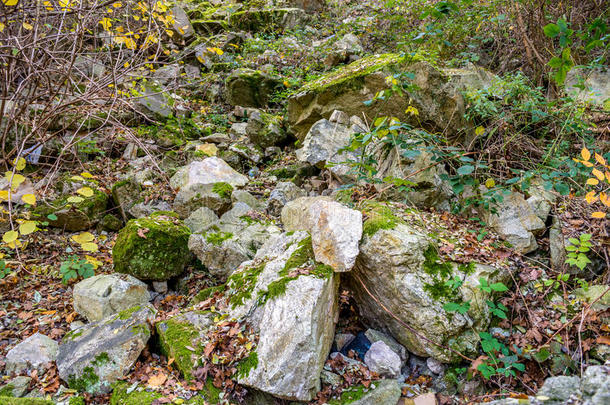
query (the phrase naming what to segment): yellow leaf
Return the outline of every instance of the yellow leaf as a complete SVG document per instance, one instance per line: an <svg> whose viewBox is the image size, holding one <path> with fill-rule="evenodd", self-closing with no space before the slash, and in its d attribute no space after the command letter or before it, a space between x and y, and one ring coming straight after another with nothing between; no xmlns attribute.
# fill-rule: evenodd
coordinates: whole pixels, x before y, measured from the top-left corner
<svg viewBox="0 0 610 405"><path fill-rule="evenodd" d="M600 201L606 206L610 207L610 198L606 193L602 192L601 192L599 196Z"/></svg>
<svg viewBox="0 0 610 405"><path fill-rule="evenodd" d="M36 196L33 194L26 194L21 197L21 198L24 203L31 205L36 205Z"/></svg>
<svg viewBox="0 0 610 405"><path fill-rule="evenodd" d="M587 203L591 204L597 200L597 197L595 191L591 191L585 195L585 199L587 202Z"/></svg>
<svg viewBox="0 0 610 405"><path fill-rule="evenodd" d="M93 252L97 252L98 250L98 246L96 243L90 242L85 243L81 244L81 248L85 251Z"/></svg>
<svg viewBox="0 0 610 405"><path fill-rule="evenodd" d="M604 180L604 176L603 172L602 172L596 168L595 167L592 171L592 173L598 180L602 181Z"/></svg>
<svg viewBox="0 0 610 405"><path fill-rule="evenodd" d="M595 154L595 158L598 163L605 166L607 164L606 161L600 154L596 153Z"/></svg>
<svg viewBox="0 0 610 405"><path fill-rule="evenodd" d="M591 216L592 218L597 219L602 219L606 217L606 213L597 211L599 212L593 212Z"/></svg>
<svg viewBox="0 0 610 405"><path fill-rule="evenodd" d="M85 200L81 197L77 196L71 196L67 198L67 202L72 203L79 203Z"/></svg>
<svg viewBox="0 0 610 405"><path fill-rule="evenodd" d="M8 190L0 190L0 201L8 201L8 194L9 194Z"/></svg>
<svg viewBox="0 0 610 405"><path fill-rule="evenodd" d="M116 2L111 5L115 8L119 8L122 7L122 3L118 2Z"/></svg>
<svg viewBox="0 0 610 405"><path fill-rule="evenodd" d="M126 68L128 68L130 66L129 62L125 62L123 66Z"/></svg>
<svg viewBox="0 0 610 405"><path fill-rule="evenodd" d="M82 244L93 241L94 239L94 235L89 232L84 232L78 235L74 235L70 238L75 242L81 244Z"/></svg>
<svg viewBox="0 0 610 405"><path fill-rule="evenodd" d="M475 130L475 134L476 136L480 136L485 132L485 128L481 126L478 126Z"/></svg>
<svg viewBox="0 0 610 405"><path fill-rule="evenodd" d="M405 113L416 116L420 115L418 109L413 106L409 106L405 111Z"/></svg>
<svg viewBox="0 0 610 405"><path fill-rule="evenodd" d="M7 6L14 6L18 4L19 0L2 0L3 3Z"/></svg>
<svg viewBox="0 0 610 405"><path fill-rule="evenodd" d="M597 179L593 178L589 178L586 182L587 185L592 185L594 186L600 183L599 182Z"/></svg>
<svg viewBox="0 0 610 405"><path fill-rule="evenodd" d="M12 172L8 171L6 172L5 173L5 177L9 182L11 186L12 190L16 190L21 184L24 180L25 182L25 177L20 174L17 173L13 174Z"/></svg>
<svg viewBox="0 0 610 405"><path fill-rule="evenodd" d="M590 159L591 155L590 151L589 151L586 147L581 150L581 155L585 161L588 161Z"/></svg>
<svg viewBox="0 0 610 405"><path fill-rule="evenodd" d="M490 178L486 180L485 185L489 190L495 186L495 180L491 178Z"/></svg>
<svg viewBox="0 0 610 405"><path fill-rule="evenodd" d="M89 197L93 196L94 192L93 191L90 187L82 187L76 191L77 193L85 197Z"/></svg>
<svg viewBox="0 0 610 405"><path fill-rule="evenodd" d="M87 255L85 255L85 257L88 263L89 263L96 269L103 264L102 262L91 256Z"/></svg>
<svg viewBox="0 0 610 405"><path fill-rule="evenodd" d="M7 243L7 246L12 249L16 249L14 248L22 246L21 240L18 239L16 240L12 242Z"/></svg>
<svg viewBox="0 0 610 405"><path fill-rule="evenodd" d="M32 233L36 231L36 227L37 223L34 221L25 221L24 223L20 224L19 231L22 235L27 235Z"/></svg>
<svg viewBox="0 0 610 405"><path fill-rule="evenodd" d="M78 175L73 175L75 176L71 176L71 180L80 181L84 181L84 178L83 177Z"/></svg>
<svg viewBox="0 0 610 405"><path fill-rule="evenodd" d="M31 30L33 29L33 25L30 24L26 22L23 22L22 24L23 28L27 30Z"/></svg>
<svg viewBox="0 0 610 405"><path fill-rule="evenodd" d="M3 32L5 27L5 24L4 24L0 22L0 32Z"/></svg>
<svg viewBox="0 0 610 405"><path fill-rule="evenodd" d="M12 230L5 233L4 232L3 238L2 238L5 243L9 243L13 242L17 239L19 235L17 231Z"/></svg>
<svg viewBox="0 0 610 405"><path fill-rule="evenodd" d="M26 160L22 157L19 158L13 161L13 164L18 172L24 169L26 165Z"/></svg>
<svg viewBox="0 0 610 405"><path fill-rule="evenodd" d="M109 18L105 17L98 23L101 24L103 26L104 30L108 31L110 28L112 24Z"/></svg>

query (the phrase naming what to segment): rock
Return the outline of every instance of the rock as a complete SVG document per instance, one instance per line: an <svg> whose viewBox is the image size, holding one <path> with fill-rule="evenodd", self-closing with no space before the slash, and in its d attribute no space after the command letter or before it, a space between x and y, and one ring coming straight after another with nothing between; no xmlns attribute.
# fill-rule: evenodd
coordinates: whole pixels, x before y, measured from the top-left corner
<svg viewBox="0 0 610 405"><path fill-rule="evenodd" d="M556 195L550 190L546 190L542 181L538 179L533 179L528 192L530 196L526 201L541 221L546 223L546 221L550 213L552 207L556 201Z"/></svg>
<svg viewBox="0 0 610 405"><path fill-rule="evenodd" d="M181 66L177 64L171 64L160 67L153 74L153 76L157 82L164 86L172 85L176 85L179 78L181 78Z"/></svg>
<svg viewBox="0 0 610 405"><path fill-rule="evenodd" d="M553 221L549 233L549 243L550 263L552 268L557 270L565 267L565 261L567 257L567 253L565 249L566 245L566 241L562 232L562 226L559 217L553 217Z"/></svg>
<svg viewBox="0 0 610 405"><path fill-rule="evenodd" d="M363 52L363 48L358 37L352 33L348 33L333 45L331 50L324 61L325 66L329 68L348 61L353 57Z"/></svg>
<svg viewBox="0 0 610 405"><path fill-rule="evenodd" d="M88 278L75 285L73 291L74 310L79 314L83 316L90 322L95 322L134 306L148 304L150 297L146 284L129 275L116 273L108 275L104 274Z"/></svg>
<svg viewBox="0 0 610 405"><path fill-rule="evenodd" d="M221 215L231 207L231 195L233 188L229 183L221 182L222 183L204 184L199 183L184 187L177 193L173 205L173 209L182 218L186 218L193 212L202 207L206 207L214 211L217 215Z"/></svg>
<svg viewBox="0 0 610 405"><path fill-rule="evenodd" d="M183 8L179 6L174 6L171 10L171 14L173 15L174 19L172 26L173 31L177 33L181 37L187 39L192 37L196 34L192 26L189 18L187 14Z"/></svg>
<svg viewBox="0 0 610 405"><path fill-rule="evenodd" d="M83 179L83 181L66 180L60 179L57 186L57 190L61 195L50 202L39 203L35 209L34 212L42 218L47 218L51 213L58 218L53 220L48 219L49 225L58 228L73 232L86 230L96 225L105 213L109 196L98 186L96 182ZM91 190L92 194L88 197L79 195L76 191L84 188ZM73 197L79 197L80 200L74 201Z"/></svg>
<svg viewBox="0 0 610 405"><path fill-rule="evenodd" d="M191 230L191 233L203 233L219 223L219 218L214 211L209 208L205 207L200 207L194 211L184 220L184 224Z"/></svg>
<svg viewBox="0 0 610 405"><path fill-rule="evenodd" d="M231 196L231 200L233 204L240 202L246 204L254 210L259 211L263 209L263 205L258 199L248 192L244 190L234 190Z"/></svg>
<svg viewBox="0 0 610 405"><path fill-rule="evenodd" d="M334 342L336 346L337 350L341 351L343 347L344 347L355 339L356 336L350 333L339 333L335 335L335 337Z"/></svg>
<svg viewBox="0 0 610 405"><path fill-rule="evenodd" d="M364 114L371 117L384 116L394 116L404 122L419 126L421 122L425 123L424 128L434 132L445 132L449 136L455 136L465 129L470 131L470 125L464 117L465 105L461 91L465 88L465 84L477 82L469 76L477 76L481 86L490 79L482 70L440 70L423 61L417 61L405 67L405 59L396 54L385 54L368 56L324 75L316 80L304 84L301 89L288 99L288 124L299 140L303 140L311 126L322 118L328 118L334 110L339 109L350 115L360 116ZM415 76L411 82L418 87L417 91L408 92L404 95L410 102L398 95L394 95L381 104L375 103L369 106L363 105L364 101L372 99L376 93L388 88L385 78L399 70L413 72ZM405 112L405 105L411 105L418 110L419 115L416 119Z"/></svg>
<svg viewBox="0 0 610 405"><path fill-rule="evenodd" d="M293 7L300 8L309 13L313 12L317 12L323 10L326 6L325 0L284 0L283 3L288 7Z"/></svg>
<svg viewBox="0 0 610 405"><path fill-rule="evenodd" d="M205 313L201 311L186 311L156 324L156 330L159 337L159 341L161 350L168 358L173 358L175 367L179 370L183 377L188 380L192 380L192 374L195 368L196 361L203 353L202 344L210 327L214 324L213 320L214 314L210 312Z"/></svg>
<svg viewBox="0 0 610 405"><path fill-rule="evenodd" d="M610 361L610 345L602 344L597 344L599 345L594 345L589 352L590 356L597 360L601 362L601 364L605 364Z"/></svg>
<svg viewBox="0 0 610 405"><path fill-rule="evenodd" d="M346 126L350 126L350 119L349 115L344 112L339 110L334 110L329 119L330 122Z"/></svg>
<svg viewBox="0 0 610 405"><path fill-rule="evenodd" d="M360 359L363 359L370 348L372 344L370 340L366 336L363 332L359 332L353 340L346 344L341 348L341 353L344 357L350 355L350 350L357 354Z"/></svg>
<svg viewBox="0 0 610 405"><path fill-rule="evenodd" d="M251 9L243 11L239 11L230 15L229 20L231 27L238 30L253 31L264 31L268 32L272 31L276 28L285 29L293 29L300 25L306 24L308 17L304 10L299 8L273 8L271 9Z"/></svg>
<svg viewBox="0 0 610 405"><path fill-rule="evenodd" d="M260 337L256 351L258 363L247 375L239 377L239 383L284 399L302 401L310 401L320 389L320 375L332 344L335 319L338 314L337 300L338 278L330 268L315 261L309 235L305 232L296 232L292 234L282 234L270 239L257 253L254 261L243 263L229 279L227 286L232 292L230 302L231 308L230 317L239 318L245 315ZM298 269L309 269L291 276Z"/></svg>
<svg viewBox="0 0 610 405"><path fill-rule="evenodd" d="M610 291L607 291L610 287L606 285L601 284L597 285L590 285L585 288L579 288L572 291L573 295L578 299L587 303L591 305L592 304L591 308L595 311L603 311L610 308Z"/></svg>
<svg viewBox="0 0 610 405"><path fill-rule="evenodd" d="M226 162L219 158L215 157L209 157L202 161L195 161L179 169L176 173L170 180L170 184L174 189L185 188L194 184L204 184L227 183L234 187L239 187L243 186L248 182L248 178L232 169Z"/></svg>
<svg viewBox="0 0 610 405"><path fill-rule="evenodd" d="M162 201L153 201L149 203L143 203L143 202L135 204L130 210L129 213L135 218L141 218L149 216L156 212L161 211L171 211L171 207L168 202Z"/></svg>
<svg viewBox="0 0 610 405"><path fill-rule="evenodd" d="M314 124L308 132L304 139L302 148L296 151L297 159L302 162L306 162L319 168L323 168L330 163L334 164L330 169L332 173L341 179L349 172L349 167L340 163L350 160L358 160L356 152L340 152L341 149L347 147L354 132L349 127L335 123L322 119Z"/></svg>
<svg viewBox="0 0 610 405"><path fill-rule="evenodd" d="M331 197L325 196L319 196L315 197L301 197L289 202L282 208L281 217L282 222L286 231L309 230L311 226L307 223L309 215L309 209L316 201L327 201L331 202L334 201Z"/></svg>
<svg viewBox="0 0 610 405"><path fill-rule="evenodd" d="M240 69L232 72L226 80L226 95L227 103L235 106L252 107L265 107L269 100L271 94L283 86L281 80L261 72L249 69Z"/></svg>
<svg viewBox="0 0 610 405"><path fill-rule="evenodd" d="M0 397L13 397L17 398L25 396L29 390L29 385L32 379L32 378L25 376L18 376L8 381L4 386L0 387Z"/></svg>
<svg viewBox="0 0 610 405"><path fill-rule="evenodd" d="M30 180L26 178L23 182L20 183L16 190L11 191L11 201L13 204L22 205L26 203L22 199L23 196L27 194L32 194L37 195L33 185ZM8 191L10 184L9 180L4 177L0 178L0 191Z"/></svg>
<svg viewBox="0 0 610 405"><path fill-rule="evenodd" d="M130 212L134 205L142 201L142 188L137 182L131 179L116 182L112 187L112 195L114 203L118 207L124 221L130 220L131 216Z"/></svg>
<svg viewBox="0 0 610 405"><path fill-rule="evenodd" d="M391 350L391 348L382 341L378 341L373 343L365 355L364 359L365 363L370 370L377 373L381 376L393 378L400 376L401 360L398 354Z"/></svg>
<svg viewBox="0 0 610 405"><path fill-rule="evenodd" d="M163 294L168 292L169 289L167 281L157 282L158 281L153 281L152 284L153 289L155 292Z"/></svg>
<svg viewBox="0 0 610 405"><path fill-rule="evenodd" d="M593 68L585 67L578 67L568 71L566 79L565 88L566 92L581 102L587 102L596 105L603 106L606 101L610 98L610 70L606 67ZM577 88L580 79L584 79L584 83L585 89Z"/></svg>
<svg viewBox="0 0 610 405"><path fill-rule="evenodd" d="M253 144L263 148L267 148L285 143L288 138L283 128L282 116L275 116L255 109L249 116L246 129L247 136Z"/></svg>
<svg viewBox="0 0 610 405"><path fill-rule="evenodd" d="M378 163L376 178L381 179L392 177L406 179L413 183L412 190L407 193L396 188L384 192L384 197L390 200L402 201L406 198L409 203L421 209L434 208L445 211L450 211L449 201L454 194L448 181L441 179L447 173L443 166L435 164L434 155L424 149L408 151L397 147L388 148L387 143L380 143L373 147L372 153ZM382 187L376 187L381 191ZM411 155L416 152L416 156Z"/></svg>
<svg viewBox="0 0 610 405"><path fill-rule="evenodd" d="M343 378L339 375L332 372L326 370L322 370L321 375L321 382L323 386L329 385L334 388L339 387L343 382Z"/></svg>
<svg viewBox="0 0 610 405"><path fill-rule="evenodd" d="M229 129L230 134L237 138L239 138L247 136L248 132L247 131L248 123L246 122L237 122L232 124L230 130Z"/></svg>
<svg viewBox="0 0 610 405"><path fill-rule="evenodd" d="M100 221L98 225L103 230L107 231L116 232L120 230L123 226L123 221L116 216L112 214L105 214Z"/></svg>
<svg viewBox="0 0 610 405"><path fill-rule="evenodd" d="M496 206L497 213L493 214L488 211L483 212L484 221L500 235L508 241L517 252L524 253L528 253L537 249L537 245L535 235L539 235L545 231L545 223L539 218L531 207L526 201L521 193L516 192L512 192L507 196L505 196L503 201Z"/></svg>
<svg viewBox="0 0 610 405"><path fill-rule="evenodd" d="M441 261L436 250L434 237L424 229L405 223L395 216L388 207L379 206L368 210L369 218L364 225L364 237L356 265L347 276L348 285L352 290L363 317L371 326L385 329L410 352L420 356L432 357L444 363L456 360L456 355L441 348L430 342L449 346L462 353L477 353L479 341L478 332L487 330L490 320L489 310L485 302L489 295L477 288L481 276L490 282L509 282L508 269L477 264L461 265ZM468 314L448 313L443 307L446 302L459 302L460 300L472 302ZM464 282L458 289L451 292L443 292L442 287L447 280L458 275ZM418 331L425 339L409 331L404 324ZM382 305L395 315L399 321L381 309ZM371 298L370 292L378 301Z"/></svg>
<svg viewBox="0 0 610 405"><path fill-rule="evenodd" d="M201 234L194 234L189 238L188 247L211 273L223 280L243 262L252 259L258 250L272 235L280 233L279 229L275 225L254 219L248 215L252 210L247 204L237 202L234 207L220 218L218 225Z"/></svg>
<svg viewBox="0 0 610 405"><path fill-rule="evenodd" d="M55 361L58 353L58 343L54 340L46 336L39 333L35 333L17 345L7 352L5 360L5 373L9 375L14 374L20 374L25 372L29 373L34 370L37 370L39 375L43 375L49 367L51 362Z"/></svg>
<svg viewBox="0 0 610 405"><path fill-rule="evenodd" d="M148 304L144 306L137 306L80 328L65 335L59 347L57 359L57 365L60 377L68 383L69 387L78 391L94 394L110 392L112 384L129 372L149 340L151 333L149 323L155 318L156 310Z"/></svg>
<svg viewBox="0 0 610 405"><path fill-rule="evenodd" d="M367 390L357 386L355 392L345 391L340 398L344 398L348 401L352 398L361 397L353 402L349 402L352 405L363 405L396 404L400 398L401 394L401 388L400 384L397 380L389 379L373 381L370 389Z"/></svg>
<svg viewBox="0 0 610 405"><path fill-rule="evenodd" d="M270 215L279 216L284 205L288 202L300 197L304 197L307 193L293 183L288 181L289 182L278 182L274 190L270 194L269 198L267 201L267 211Z"/></svg>
<svg viewBox="0 0 610 405"><path fill-rule="evenodd" d="M364 333L370 342L374 343L378 341L382 341L389 346L391 350L399 355L402 363L404 363L409 359L409 355L404 346L403 346L390 336L387 335L374 329L369 329Z"/></svg>
<svg viewBox="0 0 610 405"><path fill-rule="evenodd" d="M445 368L445 367L442 363L437 360L433 358L428 358L426 362L428 368L435 374L440 375L444 374Z"/></svg>
<svg viewBox="0 0 610 405"><path fill-rule="evenodd" d="M264 155L263 150L259 147L255 145L251 144L233 143L235 144L230 145L229 150L230 151L234 152L241 157L246 160L248 160L256 164L262 162Z"/></svg>
<svg viewBox="0 0 610 405"><path fill-rule="evenodd" d="M419 395L414 398L413 399L413 405L436 405L437 403L436 397L434 393L426 393L428 394Z"/></svg>
<svg viewBox="0 0 610 405"><path fill-rule="evenodd" d="M359 242L362 236L362 212L350 209L337 202L317 201L310 206L308 211L309 217L308 222L311 226L312 242L316 260L328 265L338 272L349 271L353 267L359 252Z"/></svg>
<svg viewBox="0 0 610 405"><path fill-rule="evenodd" d="M564 403L574 395L576 399L581 396L580 385L580 378L576 377L562 376L557 376L555 377L551 377L546 379L543 385L538 392L538 396L548 397L549 399L547 403Z"/></svg>
<svg viewBox="0 0 610 405"><path fill-rule="evenodd" d="M166 89L158 83L152 81L144 85L143 90L139 89L141 96L134 98L135 108L151 120L164 120L174 113L172 106L175 103L167 89Z"/></svg>
<svg viewBox="0 0 610 405"><path fill-rule="evenodd" d="M581 379L580 390L585 397L591 397L591 402L596 405L606 404L610 403L610 366L607 365L603 366L589 366L585 371Z"/></svg>
<svg viewBox="0 0 610 405"><path fill-rule="evenodd" d="M141 280L165 281L182 273L186 264L189 260L188 241L190 230L178 219L176 213L161 211L155 213L148 217L130 220L119 233L112 252L115 272L129 274Z"/></svg>

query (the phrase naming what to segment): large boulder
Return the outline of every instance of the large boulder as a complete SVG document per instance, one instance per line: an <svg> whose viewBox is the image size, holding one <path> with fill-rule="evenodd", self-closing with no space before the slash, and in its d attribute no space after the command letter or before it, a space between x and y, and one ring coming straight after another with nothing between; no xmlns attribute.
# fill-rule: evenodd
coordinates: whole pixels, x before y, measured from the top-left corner
<svg viewBox="0 0 610 405"><path fill-rule="evenodd" d="M264 148L280 145L286 142L288 137L283 127L282 117L269 114L255 109L249 114L246 129L246 133L251 142L255 145Z"/></svg>
<svg viewBox="0 0 610 405"><path fill-rule="evenodd" d="M130 220L124 228L119 233L112 252L115 272L129 274L141 280L165 281L182 273L190 257L188 249L188 239L191 231L180 221L175 213L160 211L147 217Z"/></svg>
<svg viewBox="0 0 610 405"><path fill-rule="evenodd" d="M277 28L284 29L293 29L307 21L308 17L302 8L270 8L268 9L249 9L231 14L229 18L229 23L232 28L241 30L252 31L272 31Z"/></svg>
<svg viewBox="0 0 610 405"><path fill-rule="evenodd" d="M35 333L7 352L5 360L6 365L5 370L6 374L19 374L25 372L29 373L36 369L41 376L49 367L51 362L55 361L58 351L58 343L54 340L46 336L39 333Z"/></svg>
<svg viewBox="0 0 610 405"><path fill-rule="evenodd" d="M109 198L107 194L101 189L96 181L78 176L73 176L73 178L59 179L56 189L59 196L51 201L41 203L35 208L35 213L48 222L50 226L59 228L74 232L86 230L94 226L98 223L106 211L107 203ZM48 218L49 215L54 215L53 219Z"/></svg>
<svg viewBox="0 0 610 405"><path fill-rule="evenodd" d="M270 239L258 252L254 260L243 264L229 279L227 283L231 317L246 319L260 335L255 353L259 362L247 374L239 377L240 383L284 399L302 401L310 401L321 388L320 375L333 341L335 320L338 315L337 299L338 279L330 267L315 261L310 236L304 231L289 234L285 233Z"/></svg>
<svg viewBox="0 0 610 405"><path fill-rule="evenodd" d="M114 204L118 207L123 220L126 221L134 216L131 213L132 208L143 200L142 193L142 189L139 183L131 178L116 182L112 187L112 196Z"/></svg>
<svg viewBox="0 0 610 405"><path fill-rule="evenodd" d="M229 104L244 107L265 107L267 104L272 93L282 88L283 84L279 79L262 72L249 69L240 69L231 73L226 80L226 99Z"/></svg>
<svg viewBox="0 0 610 405"><path fill-rule="evenodd" d="M353 161L357 161L358 157L357 153L349 151L343 151L342 149L347 147L353 134L360 131L356 128L338 123L333 123L326 119L322 119L314 124L309 130L303 141L303 146L296 151L297 159L302 162L306 162L321 169L332 163L329 170L339 178L345 177L349 171L349 167L342 163L349 160Z"/></svg>
<svg viewBox="0 0 610 405"><path fill-rule="evenodd" d="M236 269L241 263L254 257L258 249L273 235L281 233L279 228L273 224L251 217L252 209L247 204L237 202L233 208L222 216L217 224L211 226L204 231L192 234L189 239L188 247L211 273L221 279L226 279L228 275Z"/></svg>
<svg viewBox="0 0 610 405"><path fill-rule="evenodd" d="M98 321L109 316L138 305L143 305L149 302L150 295L146 284L129 275L116 273L108 275L104 274L88 278L80 282L74 286L73 293L74 310L79 314L85 317L90 322Z"/></svg>
<svg viewBox="0 0 610 405"><path fill-rule="evenodd" d="M364 225L364 237L356 265L347 277L363 316L374 327L388 332L411 352L420 356L433 357L442 362L450 362L458 359L455 354L440 347L447 346L459 353L475 354L478 348L479 339L478 332L486 329L490 321L490 312L484 301L490 297L479 288L479 278L487 279L489 283L506 282L509 278L508 270L499 265L495 267L475 263L459 264L441 259L437 250L438 237L430 234L416 222L408 223L393 214L389 208L380 206L371 211ZM468 313L449 312L443 307L447 302L471 302ZM458 276L463 282L458 288L452 289L444 283Z"/></svg>
<svg viewBox="0 0 610 405"><path fill-rule="evenodd" d="M231 196L233 188L229 183L221 182L222 183L207 184L197 183L180 189L175 198L173 205L174 211L179 214L181 218L186 218L193 212L202 207L208 208L215 212L217 215L221 215L231 207Z"/></svg>
<svg viewBox="0 0 610 405"><path fill-rule="evenodd" d="M313 249L316 260L328 265L338 272L349 271L353 267L359 252L359 243L362 236L362 212L350 209L337 202L318 197L303 197L295 200L282 209L282 220L287 231L300 230L305 230L311 233Z"/></svg>
<svg viewBox="0 0 610 405"><path fill-rule="evenodd" d="M149 323L153 321L157 311L149 305L131 308L97 322L84 326L69 333L64 337L59 347L57 359L57 365L60 377L68 383L69 387L80 392L87 392L92 394L107 393L111 391L112 384L127 374L148 342L151 334Z"/></svg>
<svg viewBox="0 0 610 405"><path fill-rule="evenodd" d="M464 117L465 103L461 91L468 86L485 87L493 78L483 69L462 69L444 70L438 69L426 62L409 59L409 63L398 54L384 54L366 57L342 67L306 84L288 100L288 124L299 140L304 139L310 127L322 118L328 119L334 110L341 110L350 115L361 116L364 112L368 117L388 116L396 117L402 121L436 132L443 132L450 136L454 136L471 127ZM388 89L387 76L403 72L411 72L415 76L410 81L418 90L405 92L404 97L396 94L380 103L365 105L364 102L373 99L377 93ZM417 118L405 112L407 104L417 108L418 114Z"/></svg>
<svg viewBox="0 0 610 405"><path fill-rule="evenodd" d="M170 180L170 184L174 189L185 188L194 184L204 184L227 183L234 187L240 187L245 185L248 181L247 177L237 172L222 159L215 157L210 157L200 161L195 161L186 166L181 167Z"/></svg>

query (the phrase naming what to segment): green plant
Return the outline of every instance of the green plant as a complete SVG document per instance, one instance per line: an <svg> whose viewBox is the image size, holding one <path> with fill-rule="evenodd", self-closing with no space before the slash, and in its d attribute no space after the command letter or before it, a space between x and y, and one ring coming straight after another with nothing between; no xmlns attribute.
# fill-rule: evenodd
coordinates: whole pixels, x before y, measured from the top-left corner
<svg viewBox="0 0 610 405"><path fill-rule="evenodd" d="M486 380L496 375L501 375L506 377L511 376L516 377L516 371L525 371L525 365L518 362L518 355L510 353L508 347L490 334L485 332L480 332L479 335L481 339L481 346L483 350L488 356L487 360L477 366L477 369Z"/></svg>
<svg viewBox="0 0 610 405"><path fill-rule="evenodd" d="M6 266L6 262L4 260L0 260L0 280L6 277L7 276L11 273L11 269Z"/></svg>
<svg viewBox="0 0 610 405"><path fill-rule="evenodd" d="M580 235L578 239L576 238L569 238L570 245L566 246L565 248L568 253L565 263L578 267L582 271L587 265L591 263L591 260L587 257L586 253L589 252L592 245L590 241L592 235L585 233Z"/></svg>
<svg viewBox="0 0 610 405"><path fill-rule="evenodd" d="M78 278L79 276L85 279L94 276L94 266L86 260L82 259L75 255L71 255L66 260L61 263L60 269L60 273L62 276L62 281L65 285L70 281Z"/></svg>

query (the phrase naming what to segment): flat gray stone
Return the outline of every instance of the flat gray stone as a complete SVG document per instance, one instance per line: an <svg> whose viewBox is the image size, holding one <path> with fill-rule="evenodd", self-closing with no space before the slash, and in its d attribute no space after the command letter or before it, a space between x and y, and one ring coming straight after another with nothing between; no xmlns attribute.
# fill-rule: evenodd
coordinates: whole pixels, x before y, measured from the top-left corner
<svg viewBox="0 0 610 405"><path fill-rule="evenodd" d="M46 336L39 333L35 333L8 351L5 361L6 364L5 369L6 374L18 374L35 370L41 375L48 369L48 364L56 360L58 353L58 343L54 340Z"/></svg>

